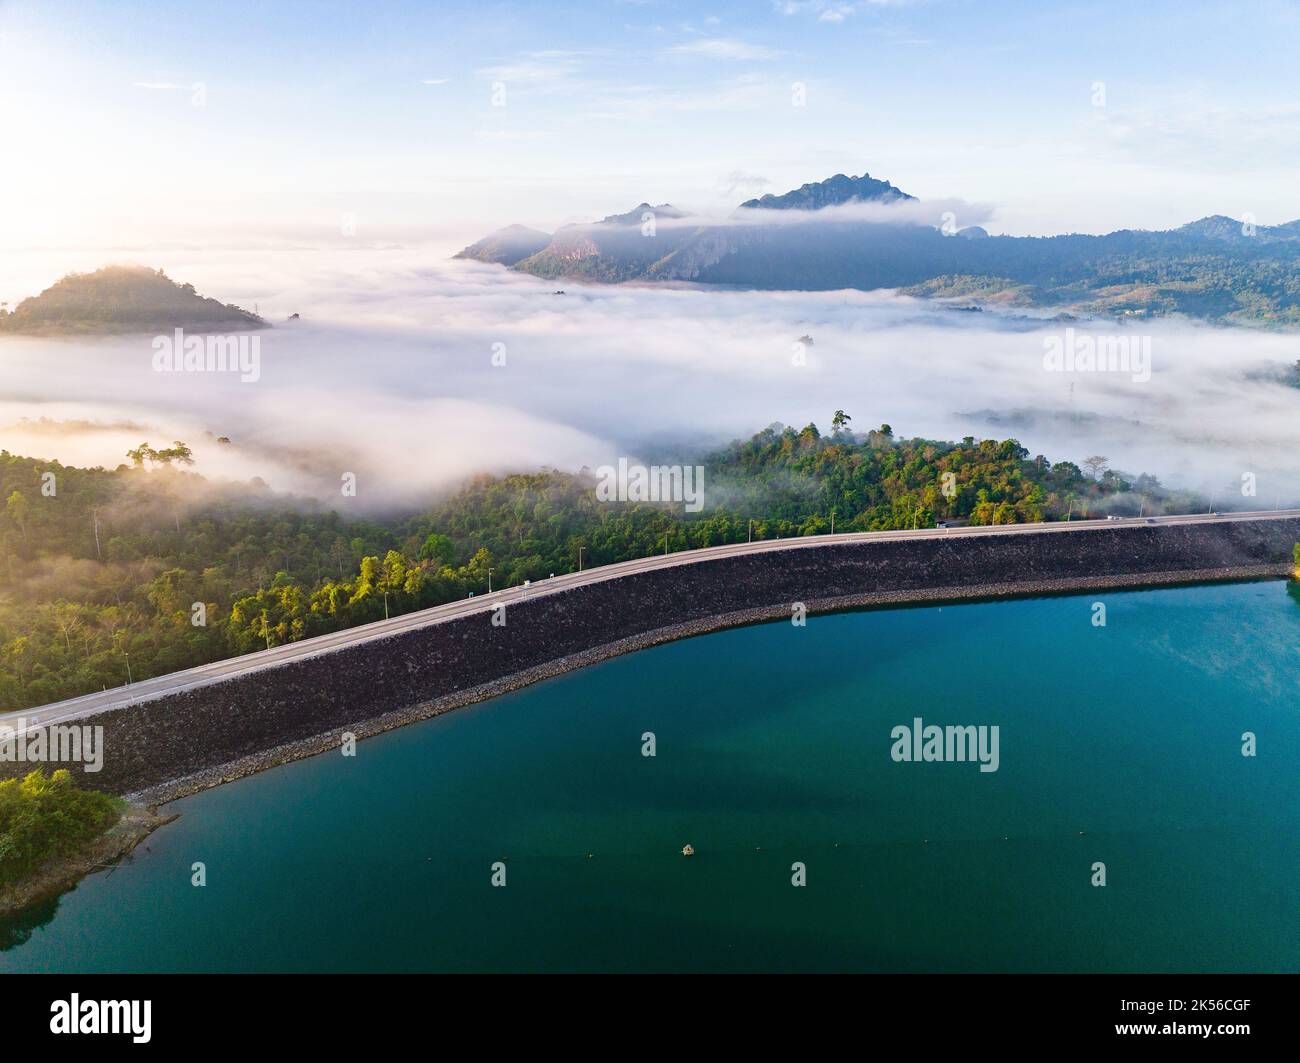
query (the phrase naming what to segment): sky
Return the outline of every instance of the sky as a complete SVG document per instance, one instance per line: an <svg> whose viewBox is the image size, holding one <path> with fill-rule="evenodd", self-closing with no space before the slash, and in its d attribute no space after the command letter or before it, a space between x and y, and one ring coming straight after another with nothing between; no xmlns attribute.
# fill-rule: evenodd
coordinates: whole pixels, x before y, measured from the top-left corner
<svg viewBox="0 0 1300 1063"><path fill-rule="evenodd" d="M962 200L990 231L1023 234L1171 227L1214 212L1276 224L1300 217L1294 174L1300 171L1300 3L1054 2L760 0L744 3L602 0L573 3L284 2L162 3L143 0L0 0L0 114L6 148L0 174L0 250L35 249L430 244L451 249L499 225L518 222L544 229L629 209L644 200L721 214L747 198L845 172L885 178L923 200Z"/></svg>

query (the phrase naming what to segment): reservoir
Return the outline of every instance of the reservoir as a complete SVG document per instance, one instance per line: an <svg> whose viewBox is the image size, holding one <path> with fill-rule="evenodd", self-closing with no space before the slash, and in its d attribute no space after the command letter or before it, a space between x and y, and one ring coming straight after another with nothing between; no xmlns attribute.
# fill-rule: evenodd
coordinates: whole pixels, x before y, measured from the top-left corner
<svg viewBox="0 0 1300 1063"><path fill-rule="evenodd" d="M717 632L621 657L359 743L354 758L331 752L174 802L180 818L150 836L129 863L96 875L17 925L0 925L0 971L1300 971L1300 592L1292 582L1268 581L833 614ZM892 758L893 729L915 724L997 735L996 769L943 758ZM193 886L194 864L203 864L206 886Z"/></svg>

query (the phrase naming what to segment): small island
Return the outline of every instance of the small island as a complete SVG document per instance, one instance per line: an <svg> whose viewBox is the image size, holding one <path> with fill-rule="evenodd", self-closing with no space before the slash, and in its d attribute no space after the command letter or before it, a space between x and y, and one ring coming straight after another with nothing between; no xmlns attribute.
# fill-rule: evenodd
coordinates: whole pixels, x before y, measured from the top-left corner
<svg viewBox="0 0 1300 1063"><path fill-rule="evenodd" d="M199 295L193 285L176 283L162 271L135 265L111 265L90 273L70 273L36 296L25 299L12 311L0 310L0 333L50 336L158 332L180 328L195 332L234 331L269 327L261 317L239 307Z"/></svg>

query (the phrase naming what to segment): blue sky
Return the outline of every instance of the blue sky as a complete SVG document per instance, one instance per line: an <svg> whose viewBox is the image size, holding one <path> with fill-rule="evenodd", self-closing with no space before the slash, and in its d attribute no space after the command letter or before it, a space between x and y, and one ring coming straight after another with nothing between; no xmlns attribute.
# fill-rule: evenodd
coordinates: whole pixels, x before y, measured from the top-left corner
<svg viewBox="0 0 1300 1063"><path fill-rule="evenodd" d="M4 247L331 237L345 215L371 240L450 239L514 220L543 227L627 209L644 199L713 211L838 172L870 172L924 198L962 198L993 231L1040 233L1172 226L1209 213L1252 214L1264 225L1300 217L1295 177L1300 159L1300 5L1292 2L1242 3L801 2L699 3L615 0L560 4L259 2L189 3L0 0L0 112L9 149L0 180Z"/></svg>

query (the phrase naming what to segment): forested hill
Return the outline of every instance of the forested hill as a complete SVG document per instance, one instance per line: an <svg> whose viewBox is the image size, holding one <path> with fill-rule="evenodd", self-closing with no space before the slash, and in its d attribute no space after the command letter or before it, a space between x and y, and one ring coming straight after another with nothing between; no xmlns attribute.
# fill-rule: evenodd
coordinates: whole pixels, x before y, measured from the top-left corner
<svg viewBox="0 0 1300 1063"><path fill-rule="evenodd" d="M135 465L112 470L76 468L0 453L0 710L28 707L139 679L485 592L489 566L496 589L578 568L618 562L669 549L676 550L742 541L756 539L829 533L833 511L837 531L931 526L937 518L967 519L974 523L1017 523L1119 507L1136 510L1139 491L1149 512L1186 510L1191 500L1169 496L1149 476L1130 480L1094 462L1095 479L1074 464L1030 456L1015 440L945 442L895 439L888 425L858 436L845 431L846 417L830 435L776 425L703 459L705 508L685 514L681 505L597 502L594 475L547 471L473 480L423 513L391 521L351 519L251 487L218 486L185 469L188 447L134 449ZM53 473L57 492L50 498L41 489L45 473Z"/></svg>
<svg viewBox="0 0 1300 1063"><path fill-rule="evenodd" d="M178 284L160 271L141 266L116 265L85 274L69 274L38 295L24 300L11 312L0 310L0 332L54 335L169 331L178 328L194 331L236 330L266 327L263 319L241 308L198 295L191 284Z"/></svg>

